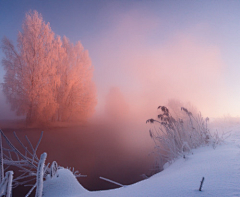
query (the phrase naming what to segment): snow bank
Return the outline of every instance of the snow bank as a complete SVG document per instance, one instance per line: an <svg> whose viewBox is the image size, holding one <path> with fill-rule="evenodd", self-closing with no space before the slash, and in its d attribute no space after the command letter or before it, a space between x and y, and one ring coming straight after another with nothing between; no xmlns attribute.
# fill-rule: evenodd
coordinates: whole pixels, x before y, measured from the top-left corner
<svg viewBox="0 0 240 197"><path fill-rule="evenodd" d="M44 197L93 197L154 197L164 196L165 197L173 197L177 196L184 197L210 197L214 196L223 197L227 197L240 196L240 127L235 128L231 128L232 132L231 137L226 140L225 144L219 145L214 150L211 146L199 148L193 151L193 155L189 155L186 159L180 158L163 171L146 180L124 187L118 189L102 191L90 192L84 189L69 170L59 170L59 177L47 180L44 184ZM203 184L202 191L198 191L202 177L206 177Z"/></svg>
<svg viewBox="0 0 240 197"><path fill-rule="evenodd" d="M82 187L76 178L70 170L63 168L62 168L58 170L58 175L52 178L49 177L48 176L46 181L44 181L43 190L43 197L74 197L81 196L82 193L88 192L89 191Z"/></svg>
<svg viewBox="0 0 240 197"><path fill-rule="evenodd" d="M137 183L126 187L113 190L93 192L91 192L81 195L83 197L120 197L124 196L139 197L157 197L161 196L168 197L173 197L177 196L186 197L210 197L214 196L223 197L227 197L240 196L240 128L238 128L232 132L232 136L228 139L225 144L217 146L215 150L211 146L199 148L193 151L193 155L188 156L186 159L179 159L163 171L146 180ZM205 177L205 182L204 180L202 191L198 191L200 184L200 182L203 176Z"/></svg>

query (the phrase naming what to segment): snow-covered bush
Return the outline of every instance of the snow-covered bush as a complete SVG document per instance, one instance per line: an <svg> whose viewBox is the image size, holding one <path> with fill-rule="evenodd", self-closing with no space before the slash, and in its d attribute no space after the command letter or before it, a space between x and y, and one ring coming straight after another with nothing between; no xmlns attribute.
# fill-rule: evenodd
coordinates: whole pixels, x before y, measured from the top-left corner
<svg viewBox="0 0 240 197"><path fill-rule="evenodd" d="M0 197L4 196L9 197L11 196L12 187L16 187L21 185L28 186L33 184L31 188L25 197L29 197L36 187L36 197L42 197L42 193L44 189L44 181L51 179L55 179L58 175L58 171L65 168L58 166L57 161L53 161L50 167L49 163L45 165L45 162L47 155L46 153L43 153L39 159L36 153L41 140L43 135L43 131L35 148L33 146L29 139L25 136L27 143L27 147L19 138L14 131L14 136L21 146L21 149L16 148L12 142L8 138L0 128L0 190ZM4 167L18 169L18 175L13 180L13 172L11 171L6 172L6 174L4 177ZM84 177L84 175L81 175L78 171L74 171L74 167L72 170L65 169L72 173L72 177ZM6 147L3 147L2 138L5 140ZM80 187L82 186L78 183Z"/></svg>
<svg viewBox="0 0 240 197"><path fill-rule="evenodd" d="M13 187L16 187L20 185L26 185L36 179L37 170L38 162L39 164L39 159L37 156L36 152L42 138L43 134L44 133L42 133L38 142L35 148L33 146L29 139L25 136L28 146L25 146L23 142L19 139L15 132L14 131L14 135L16 139L19 143L21 147L21 149L16 148L14 144L7 137L1 129L0 132L0 137L1 135L0 141L2 145L2 137L5 141L6 147L2 147L1 156L2 165L3 165L3 161L6 167L9 167L14 168L19 170L20 175L16 177L13 181ZM1 175L4 171L4 170L2 166L1 166Z"/></svg>
<svg viewBox="0 0 240 197"><path fill-rule="evenodd" d="M158 115L158 120L153 119L149 119L145 122L150 123L156 123L149 131L150 137L153 139L155 146L154 154L155 153L157 157L157 170L162 170L163 166L166 162L170 163L176 158L180 156L185 158L187 153L191 152L192 149L204 145L208 144L211 140L212 137L209 131L208 127L208 123L209 119L208 118L204 119L199 112L198 116L194 116L190 111L183 107L182 106L181 111L187 116L184 120L180 118L176 119L172 116L168 108L164 106L159 106L158 109L160 109L162 113Z"/></svg>

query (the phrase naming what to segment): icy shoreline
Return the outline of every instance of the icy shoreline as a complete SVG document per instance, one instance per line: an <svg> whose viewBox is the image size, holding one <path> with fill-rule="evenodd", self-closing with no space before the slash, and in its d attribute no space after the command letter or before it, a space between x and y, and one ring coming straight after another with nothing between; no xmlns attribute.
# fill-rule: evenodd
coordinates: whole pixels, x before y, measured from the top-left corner
<svg viewBox="0 0 240 197"><path fill-rule="evenodd" d="M193 151L193 155L188 155L185 159L181 158L176 160L176 161L163 171L146 180L124 187L117 189L92 192L82 189L81 192L79 190L71 191L68 196L71 197L106 197L115 196L148 197L170 196L168 197L177 196L225 196L240 196L240 189L239 185L240 181L240 127L235 127L230 136L223 145L218 145L214 150L212 146L201 147ZM64 196L66 197L66 190L69 190L70 186L60 188L59 185L65 185L66 179L61 179L57 184L53 186L52 192L47 196L47 181L45 184L44 197ZM202 177L206 177L204 181L202 191L198 191ZM81 186L79 183L79 189Z"/></svg>

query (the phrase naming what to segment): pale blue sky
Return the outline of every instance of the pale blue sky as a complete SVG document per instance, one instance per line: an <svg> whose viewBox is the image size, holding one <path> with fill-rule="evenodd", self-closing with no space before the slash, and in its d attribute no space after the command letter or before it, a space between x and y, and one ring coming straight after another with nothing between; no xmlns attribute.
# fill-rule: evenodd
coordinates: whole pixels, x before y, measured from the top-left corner
<svg viewBox="0 0 240 197"><path fill-rule="evenodd" d="M6 36L16 44L17 36L26 13L30 10L36 10L42 14L44 21L49 22L52 29L56 34L61 36L65 35L73 42L80 40L89 53L95 68L94 77L97 86L99 103L97 109L101 110L104 105L104 99L111 86L118 86L125 95L130 104L139 97L143 100L137 105L148 105L147 99L152 100L155 106L157 102L165 102L167 98L178 98L182 100L188 100L197 105L204 114L214 116L220 116L225 114L240 115L240 15L240 1L156 1L152 0L144 1L114 1L88 0L84 1L70 0L66 1L60 0L0 0L0 39ZM194 59L208 58L202 61L202 70L195 68ZM189 58L193 61L188 60L188 55L184 53L178 57L182 47L188 53L194 50L201 55L193 53ZM176 78L171 69L165 67L174 67L176 71L175 76L185 69L182 75ZM153 70L153 74L148 72L143 76L144 70L140 71L144 67ZM0 66L0 82L3 82L4 71ZM171 89L164 91L164 96L155 92L162 90L163 88ZM193 78L187 82L186 77L188 72ZM176 93L186 88L184 96ZM178 66L171 62L175 59L180 62ZM159 72L159 79L154 79L153 75ZM209 69L212 73L205 76L204 72ZM154 88L146 90L145 83ZM0 50L0 60L4 55ZM176 85L171 83L167 81L176 81ZM158 85L164 80L164 85ZM145 96L153 93L152 97ZM183 64L193 65L187 67ZM197 77L202 78L195 81ZM159 63L156 57L160 58ZM5 105L1 101L1 106Z"/></svg>

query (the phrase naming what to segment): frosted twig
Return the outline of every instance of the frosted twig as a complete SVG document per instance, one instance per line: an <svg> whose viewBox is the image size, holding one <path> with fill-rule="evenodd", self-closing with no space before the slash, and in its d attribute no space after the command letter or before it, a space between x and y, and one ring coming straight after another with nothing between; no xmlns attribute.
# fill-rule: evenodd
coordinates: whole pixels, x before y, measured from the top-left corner
<svg viewBox="0 0 240 197"><path fill-rule="evenodd" d="M0 128L1 135L2 134L9 146L13 149L17 156L17 158L19 154L23 159L24 159L32 166L37 169L37 168L34 164L29 161L28 157L26 157L16 148L15 147L6 136ZM19 161L19 158L18 159Z"/></svg>
<svg viewBox="0 0 240 197"><path fill-rule="evenodd" d="M6 176L8 179L6 189L7 190L6 193L6 197L11 197L12 189L12 185L13 175L13 171L8 171L7 173L6 171Z"/></svg>
<svg viewBox="0 0 240 197"><path fill-rule="evenodd" d="M36 182L35 184L29 191L25 197L29 197L33 190L36 188L37 184Z"/></svg>
<svg viewBox="0 0 240 197"><path fill-rule="evenodd" d="M36 182L37 184L36 193L35 197L42 197L43 184L44 170L44 166L47 155L47 153L43 153L40 158L37 170L37 182Z"/></svg>
<svg viewBox="0 0 240 197"><path fill-rule="evenodd" d="M33 158L35 158L36 152L41 141L43 136L43 132L42 130L40 137L36 146L35 149L33 147L30 141L27 137L26 135L25 137L30 145L33 151ZM38 158L37 157L37 159L38 159Z"/></svg>
<svg viewBox="0 0 240 197"><path fill-rule="evenodd" d="M0 185L0 196L10 197L11 195L12 187L13 171L10 171L6 172L6 174L3 180Z"/></svg>
<svg viewBox="0 0 240 197"><path fill-rule="evenodd" d="M204 181L204 177L203 177L200 183L199 191L202 191L202 186Z"/></svg>
<svg viewBox="0 0 240 197"><path fill-rule="evenodd" d="M103 177L99 177L99 178L108 182L110 182L116 185L123 187L125 187L125 185L119 183L111 180Z"/></svg>
<svg viewBox="0 0 240 197"><path fill-rule="evenodd" d="M25 152L29 154L32 158L32 162L33 164L35 155L34 152L35 153L33 148L31 144L30 144L33 151L33 153L31 153L27 148L27 146L26 148L20 139L19 139L16 133L17 132L13 132L15 137L20 144L25 150ZM25 157L27 157L27 154L25 154ZM36 158L37 160L39 159L37 158ZM39 162L34 162L37 163Z"/></svg>

